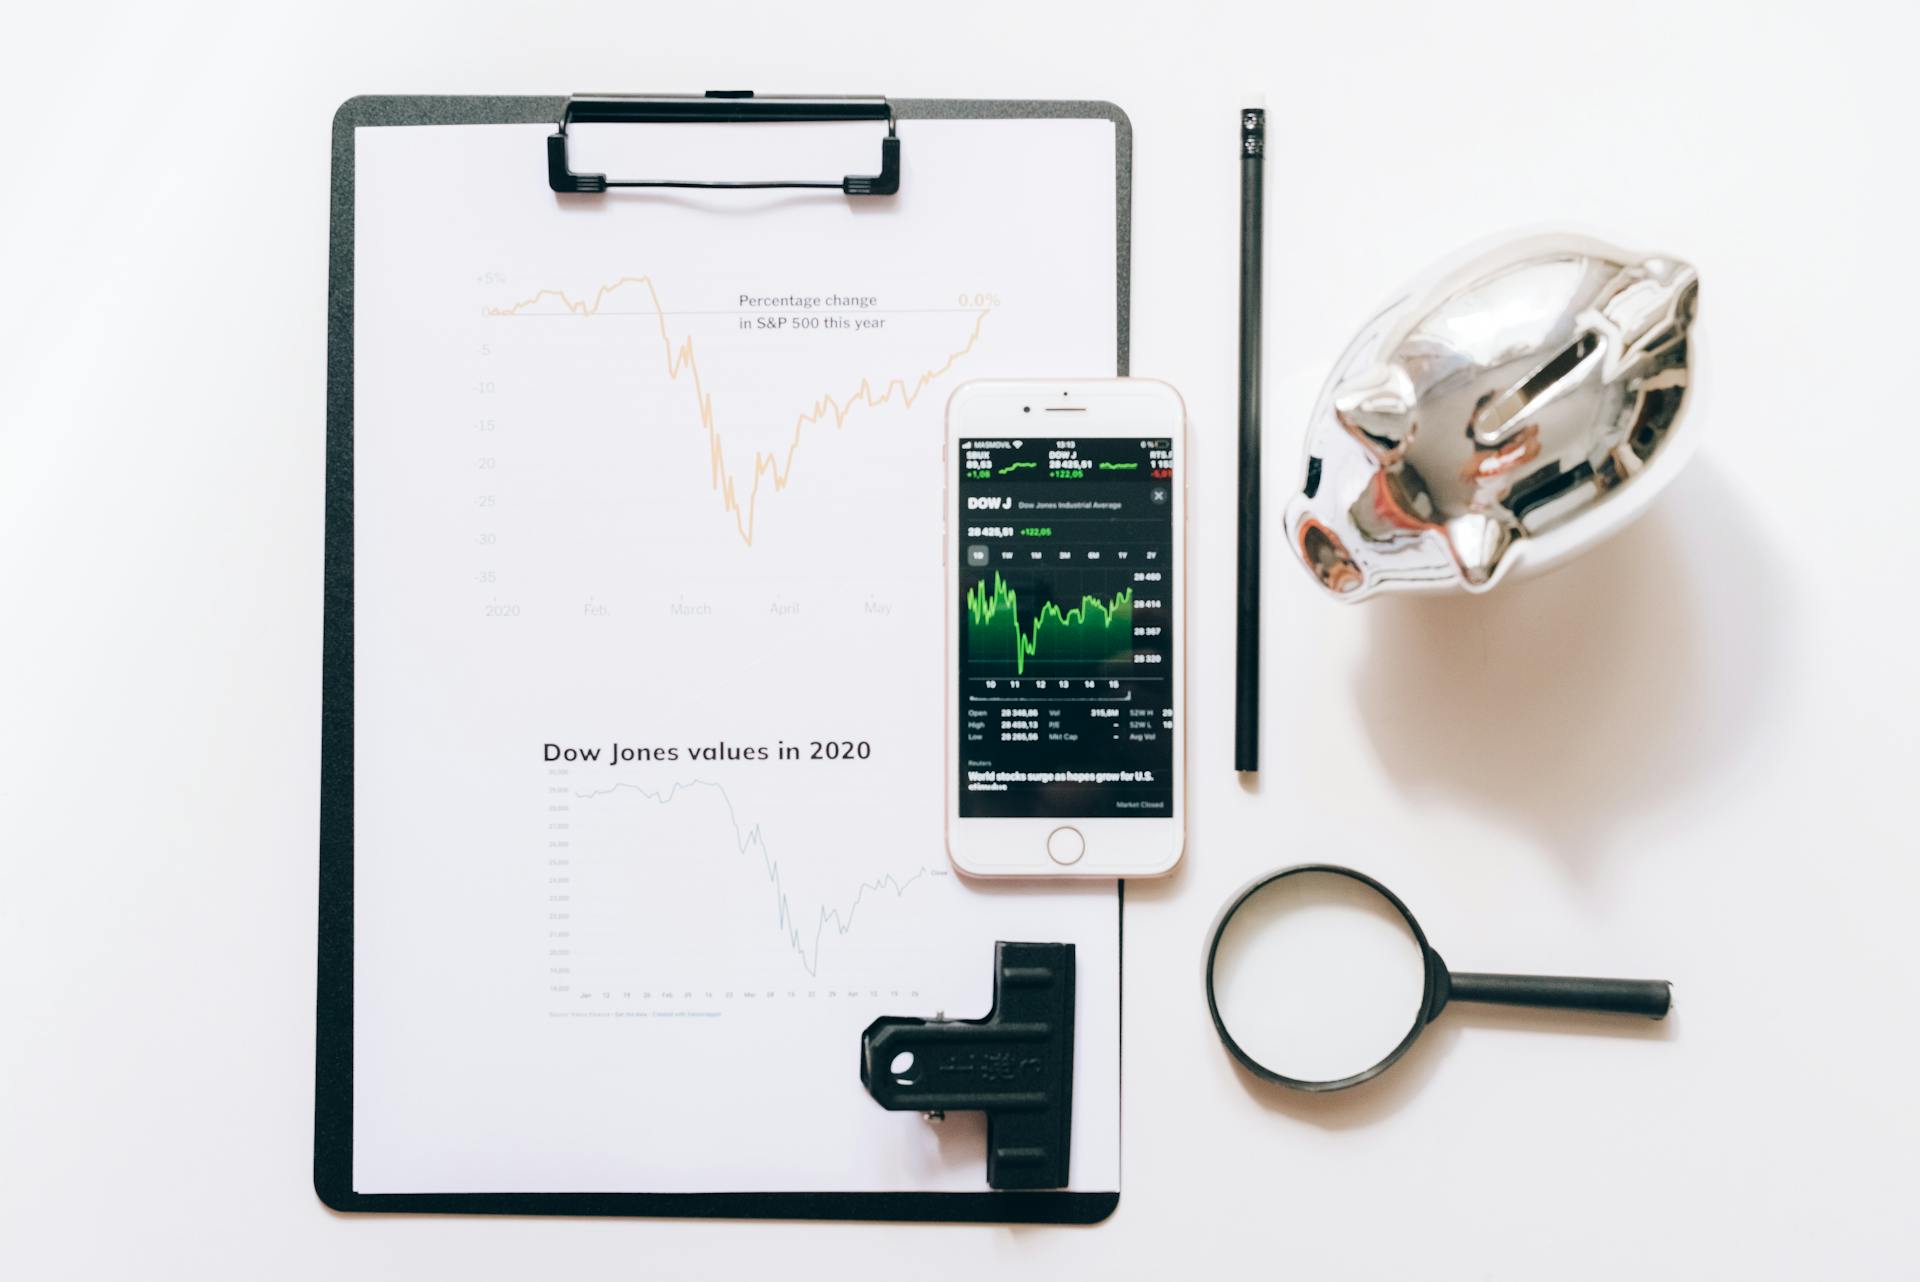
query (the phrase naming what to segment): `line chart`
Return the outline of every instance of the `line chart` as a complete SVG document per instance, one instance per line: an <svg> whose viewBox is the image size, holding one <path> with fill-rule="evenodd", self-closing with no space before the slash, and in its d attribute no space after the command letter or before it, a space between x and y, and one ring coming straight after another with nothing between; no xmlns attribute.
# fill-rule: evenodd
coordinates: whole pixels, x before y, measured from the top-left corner
<svg viewBox="0 0 1920 1282"><path fill-rule="evenodd" d="M792 432L784 451L754 451L751 472L742 498L742 476L729 463L710 393L706 390L691 335L676 343L666 320L669 314L650 275L628 275L599 286L589 299L576 299L563 289L547 288L508 306L487 308L486 315L498 317L521 315L545 303L556 303L581 318L597 315L610 296L631 286L645 288L650 312L656 320L669 379L677 382L683 373L689 375L702 426L707 435L712 487L718 492L743 544L752 548L762 482L770 477L774 494L786 489L807 427L827 421L838 431L856 408L875 408L895 402L908 410L932 382L946 374L975 348L992 305L991 301L977 310L966 340L937 364L908 377L885 379L877 388L870 377L863 377L852 391L840 396L824 391L795 416Z"/></svg>
<svg viewBox="0 0 1920 1282"><path fill-rule="evenodd" d="M1042 603L1032 614L1030 628L1020 622L1017 593L996 570L990 590L985 580L967 589L968 631L967 663L1011 664L1015 675L1023 675L1027 664L1046 661L1095 664L1128 652L1133 634L1133 587L1126 587L1109 599L1086 593L1077 605L1064 609L1052 600ZM1046 645L1051 657L1056 650L1066 652L1044 661L1039 658L1043 636L1056 637Z"/></svg>
<svg viewBox="0 0 1920 1282"><path fill-rule="evenodd" d="M948 876L946 870L922 866L902 879L889 874L859 883L845 909L822 906L810 924L797 915L783 884L778 861L770 853L759 825L743 825L726 788L716 781L692 778L659 790L631 783L617 783L602 789L576 790L573 795L581 800L594 799L617 793L631 793L664 807L683 793L708 788L718 795L733 827L736 852L743 855L757 847L773 894L776 910L776 923L809 976L816 976L821 945L830 926L836 936L844 936L851 930L857 911L868 895L890 890L896 899L921 880ZM811 924L811 940L806 934Z"/></svg>

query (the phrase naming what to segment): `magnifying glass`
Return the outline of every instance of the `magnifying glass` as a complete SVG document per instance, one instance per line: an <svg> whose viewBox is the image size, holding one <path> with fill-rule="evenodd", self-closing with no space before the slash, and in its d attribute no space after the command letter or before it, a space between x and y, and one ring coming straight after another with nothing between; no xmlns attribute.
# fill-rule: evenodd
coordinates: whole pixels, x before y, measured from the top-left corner
<svg viewBox="0 0 1920 1282"><path fill-rule="evenodd" d="M1254 1075L1292 1088L1321 1093L1368 1082L1397 1061L1450 1002L1475 1002L1665 1018L1672 1005L1668 981L1560 977L1452 972L1429 943L1406 905L1380 882L1351 868L1315 863L1283 869L1256 880L1231 899L1214 925L1204 976L1210 1014L1225 1048Z"/></svg>

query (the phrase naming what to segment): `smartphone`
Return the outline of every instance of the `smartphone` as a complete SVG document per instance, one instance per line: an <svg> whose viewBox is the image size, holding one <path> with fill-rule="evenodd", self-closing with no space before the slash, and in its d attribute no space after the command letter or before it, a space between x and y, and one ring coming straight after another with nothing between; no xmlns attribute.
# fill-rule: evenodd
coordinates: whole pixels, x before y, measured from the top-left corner
<svg viewBox="0 0 1920 1282"><path fill-rule="evenodd" d="M985 877L1146 877L1168 873L1182 856L1185 831L1184 767L1185 409L1176 390L1156 380L1117 379L1084 381L975 381L955 389L946 409L944 532L948 685L946 835L950 860L961 873Z"/></svg>

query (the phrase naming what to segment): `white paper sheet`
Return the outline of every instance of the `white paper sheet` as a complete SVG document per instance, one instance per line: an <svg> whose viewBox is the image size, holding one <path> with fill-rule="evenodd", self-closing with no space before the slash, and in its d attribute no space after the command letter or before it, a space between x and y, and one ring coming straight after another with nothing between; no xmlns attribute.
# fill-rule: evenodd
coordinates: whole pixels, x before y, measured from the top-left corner
<svg viewBox="0 0 1920 1282"><path fill-rule="evenodd" d="M1111 375L1115 340L1113 128L1107 121L904 121L902 194L864 202L831 193L652 193L557 199L544 184L544 125L359 129L355 237L355 1186L361 1193L474 1191L983 1190L983 1126L958 1114L940 1127L877 1107L857 1080L859 1032L879 1014L985 1014L995 939L1068 940L1079 945L1072 1187L1118 1188L1119 955L1114 885L984 887L949 872L942 835L940 444L944 399L967 377ZM877 128L729 126L724 143L754 177L873 171ZM583 142L575 169L682 177L709 163L713 127L607 127ZM613 745L654 750L654 759L610 763ZM597 760L549 761L550 747L598 752Z"/></svg>

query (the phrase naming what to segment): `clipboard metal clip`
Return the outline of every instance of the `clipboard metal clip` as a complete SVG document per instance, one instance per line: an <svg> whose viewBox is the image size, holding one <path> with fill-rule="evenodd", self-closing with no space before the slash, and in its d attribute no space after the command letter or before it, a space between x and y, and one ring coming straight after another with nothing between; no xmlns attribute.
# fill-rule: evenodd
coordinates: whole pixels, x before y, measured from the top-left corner
<svg viewBox="0 0 1920 1282"><path fill-rule="evenodd" d="M554 192L565 194L599 193L614 187L733 189L795 188L837 189L849 196L890 196L898 193L900 180L900 147L892 104L883 97L834 98L793 96L756 98L751 91L709 91L706 95L577 97L569 100L555 133L549 136L547 150L549 185ZM881 171L871 176L849 175L837 180L801 180L715 181L660 179L612 179L603 174L575 173L570 167L567 150L569 125L593 123L787 123L884 120L888 129L881 143Z"/></svg>

